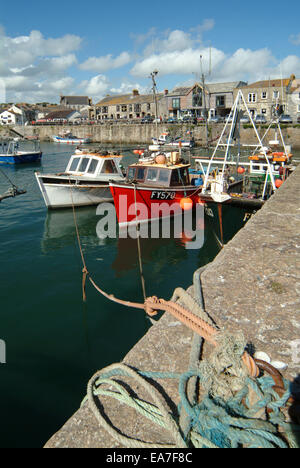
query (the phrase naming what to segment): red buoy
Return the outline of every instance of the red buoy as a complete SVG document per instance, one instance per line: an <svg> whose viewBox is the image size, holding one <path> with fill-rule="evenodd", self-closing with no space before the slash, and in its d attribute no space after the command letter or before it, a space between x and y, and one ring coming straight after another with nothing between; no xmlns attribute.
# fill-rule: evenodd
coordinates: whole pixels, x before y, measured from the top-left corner
<svg viewBox="0 0 300 468"><path fill-rule="evenodd" d="M243 174L245 172L245 168L241 166L240 165L237 169L237 173L239 174Z"/></svg>
<svg viewBox="0 0 300 468"><path fill-rule="evenodd" d="M185 197L180 200L180 205L181 209L185 211L188 210L192 209L193 205L193 202L191 198Z"/></svg>
<svg viewBox="0 0 300 468"><path fill-rule="evenodd" d="M283 180L281 179L276 179L275 182L275 187L278 188L283 184Z"/></svg>

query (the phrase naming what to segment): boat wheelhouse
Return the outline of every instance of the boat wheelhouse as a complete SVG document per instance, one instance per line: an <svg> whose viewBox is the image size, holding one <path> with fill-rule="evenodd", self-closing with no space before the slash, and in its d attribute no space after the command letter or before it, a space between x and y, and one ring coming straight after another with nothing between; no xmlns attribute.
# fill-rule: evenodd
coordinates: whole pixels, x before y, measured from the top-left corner
<svg viewBox="0 0 300 468"><path fill-rule="evenodd" d="M0 142L0 164L14 164L35 163L40 161L42 157L42 150L41 152L39 141L34 141L33 146L30 150L27 144L23 148L23 144L18 141L10 141L4 140ZM32 144L29 145L32 146Z"/></svg>
<svg viewBox="0 0 300 468"><path fill-rule="evenodd" d="M82 206L95 205L102 202L112 202L113 200L109 186L109 180L121 182L124 178L120 164L120 162L123 156L116 153L109 153L105 151L91 152L85 151L81 151L81 153L72 155L66 168L65 172L54 174L42 174L38 172L35 173L36 178L47 208L62 208L76 206Z"/></svg>
<svg viewBox="0 0 300 468"><path fill-rule="evenodd" d="M162 154L157 156L150 162L140 162L130 165L127 170L126 180L119 183L110 181L110 186L114 201L118 220L120 226L125 226L132 223L134 224L167 217L182 213L184 208L182 203L186 202L191 208L198 200L198 189L190 183L189 170L190 164L178 161L179 153L172 153L173 157L169 160Z"/></svg>

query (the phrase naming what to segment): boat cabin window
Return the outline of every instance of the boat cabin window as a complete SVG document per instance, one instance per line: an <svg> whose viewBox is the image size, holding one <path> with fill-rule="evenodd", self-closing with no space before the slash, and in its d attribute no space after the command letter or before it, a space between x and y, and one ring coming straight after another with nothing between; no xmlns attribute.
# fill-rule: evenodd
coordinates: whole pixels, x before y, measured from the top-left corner
<svg viewBox="0 0 300 468"><path fill-rule="evenodd" d="M129 179L135 179L135 175L136 169L135 167L130 167L128 168L127 177Z"/></svg>
<svg viewBox="0 0 300 468"><path fill-rule="evenodd" d="M145 176L145 174L146 168L144 167L139 167L141 168L137 168L137 172L136 179L142 181L140 180L144 180Z"/></svg>
<svg viewBox="0 0 300 468"><path fill-rule="evenodd" d="M90 174L94 174L97 168L98 164L99 161L95 159L91 159L91 160L87 173Z"/></svg>
<svg viewBox="0 0 300 468"><path fill-rule="evenodd" d="M115 163L113 160L105 160L103 166L102 171L100 172L108 174L118 173Z"/></svg>
<svg viewBox="0 0 300 468"><path fill-rule="evenodd" d="M168 182L169 180L170 171L168 170L166 170L160 169L159 174L159 179L158 177L159 182L164 183Z"/></svg>
<svg viewBox="0 0 300 468"><path fill-rule="evenodd" d="M156 182L158 179L158 169L153 168L149 168L147 174L147 181Z"/></svg>
<svg viewBox="0 0 300 468"><path fill-rule="evenodd" d="M181 185L187 185L189 184L189 180L188 175L186 168L176 168L178 169L173 169L172 172L170 185L172 186Z"/></svg>
<svg viewBox="0 0 300 468"><path fill-rule="evenodd" d="M77 171L82 173L86 171L88 163L89 163L90 159L88 158L82 158L82 160Z"/></svg>
<svg viewBox="0 0 300 468"><path fill-rule="evenodd" d="M73 159L71 164L70 167L69 171L75 172L77 168L80 158L78 157Z"/></svg>

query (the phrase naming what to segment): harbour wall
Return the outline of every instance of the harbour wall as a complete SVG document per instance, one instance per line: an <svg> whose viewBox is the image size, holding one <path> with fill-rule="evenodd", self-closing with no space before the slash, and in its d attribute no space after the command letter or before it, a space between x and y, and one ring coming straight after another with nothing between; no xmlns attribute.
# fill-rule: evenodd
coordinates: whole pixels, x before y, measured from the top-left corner
<svg viewBox="0 0 300 468"><path fill-rule="evenodd" d="M101 143L124 144L150 144L152 137L157 136L163 132L168 130L176 135L185 137L187 131L192 131L196 144L201 146L206 144L206 130L205 125L199 125L193 126L186 124L151 124L106 123L102 124L62 126L60 125L22 126L18 126L14 129L26 137L37 136L41 141L48 140L53 136L68 131L79 137L90 137L93 142ZM300 125L298 126L283 126L282 131L285 143L296 149L300 149ZM257 144L257 139L254 130L243 126L240 135L242 144ZM215 145L223 129L223 124L212 124L208 126L208 139ZM265 133L266 128L258 126L258 131L261 137ZM271 128L267 141L274 138L273 130Z"/></svg>
<svg viewBox="0 0 300 468"><path fill-rule="evenodd" d="M300 323L300 213L299 209L300 191L300 165L294 172L265 204L219 253L212 263L207 266L201 276L201 286L206 312L219 327L233 333L242 331L252 351L262 351L268 354L273 361L282 361L288 366L282 375L292 382L292 392L300 398L300 341L299 337ZM165 313L125 357L123 362L142 371L149 371L183 373L189 369L193 338L193 332L171 316ZM121 443L100 427L88 404L84 404L46 444L45 448L123 448ZM122 432L140 439L160 444L173 442L170 433L145 419L139 420L134 410L111 399L100 398L112 424ZM178 382L174 380L157 378L157 387L175 406L179 404ZM191 286L188 291L194 296L199 288L198 279L191 273ZM205 342L203 356L209 355L213 347ZM149 394L141 397L149 402Z"/></svg>

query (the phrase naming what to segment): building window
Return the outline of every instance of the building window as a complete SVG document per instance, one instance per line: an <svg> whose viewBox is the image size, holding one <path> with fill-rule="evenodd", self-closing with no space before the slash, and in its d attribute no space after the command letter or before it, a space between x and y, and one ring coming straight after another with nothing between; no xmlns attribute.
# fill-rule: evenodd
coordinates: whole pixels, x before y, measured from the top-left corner
<svg viewBox="0 0 300 468"><path fill-rule="evenodd" d="M116 111L119 112L120 110L120 105L117 105L116 107Z"/></svg>
<svg viewBox="0 0 300 468"><path fill-rule="evenodd" d="M278 90L274 90L273 93L273 99L278 99L279 97L279 91Z"/></svg>
<svg viewBox="0 0 300 468"><path fill-rule="evenodd" d="M102 109L102 113L108 113L108 107L107 106L103 106Z"/></svg>
<svg viewBox="0 0 300 468"><path fill-rule="evenodd" d="M132 112L132 105L133 104L129 105L129 112Z"/></svg>
<svg viewBox="0 0 300 468"><path fill-rule="evenodd" d="M122 105L121 108L122 112L127 112L127 105Z"/></svg>
<svg viewBox="0 0 300 468"><path fill-rule="evenodd" d="M248 101L249 103L253 103L256 102L256 94L254 93L249 93L248 96Z"/></svg>
<svg viewBox="0 0 300 468"><path fill-rule="evenodd" d="M172 101L172 108L175 109L180 109L180 98L173 98Z"/></svg>
<svg viewBox="0 0 300 468"><path fill-rule="evenodd" d="M225 105L225 96L223 95L221 96L216 96L216 107L224 107Z"/></svg>
<svg viewBox="0 0 300 468"><path fill-rule="evenodd" d="M192 102L192 106L195 107L202 107L202 90L200 87L196 86L193 90Z"/></svg>
<svg viewBox="0 0 300 468"><path fill-rule="evenodd" d="M151 104L149 103L147 103L147 111L150 111L151 109Z"/></svg>
<svg viewBox="0 0 300 468"><path fill-rule="evenodd" d="M263 99L267 99L267 92L265 91L264 90L261 94L261 98Z"/></svg>
<svg viewBox="0 0 300 468"><path fill-rule="evenodd" d="M298 103L297 108L297 112L300 112L300 105Z"/></svg>

